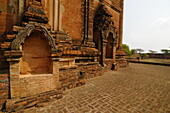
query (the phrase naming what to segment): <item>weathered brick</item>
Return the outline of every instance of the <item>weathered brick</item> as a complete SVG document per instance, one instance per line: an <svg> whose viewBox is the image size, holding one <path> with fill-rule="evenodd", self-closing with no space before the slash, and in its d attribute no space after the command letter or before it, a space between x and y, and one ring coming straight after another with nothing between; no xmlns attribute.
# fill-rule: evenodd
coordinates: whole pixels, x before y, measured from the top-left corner
<svg viewBox="0 0 170 113"><path fill-rule="evenodd" d="M115 59L113 57L113 61L105 61L106 53L114 48L107 50L107 47L110 47L110 42L112 38L121 38L122 33L120 32L122 28L121 22L123 11L123 6L119 5L124 1L118 0L109 1L107 0L102 1L103 7L102 11L98 11L100 5L102 4L97 0L89 0L88 4L83 0L76 0L55 2L46 0L28 0L24 3L23 1L1 0L0 3L1 5L0 10L2 11L0 14L0 50L0 63L6 71L5 73L9 73L10 77L6 74L5 77L0 75L0 89L7 91L12 98L26 98L31 96L61 88L65 89L80 86L85 84L85 79L100 76L104 72L111 69L113 63L115 63ZM104 26L109 26L108 28L113 30L108 32L113 32L120 36L116 37L110 36L107 38L102 34L100 40L106 39L106 41L99 42L101 47L100 47L94 46L98 44L94 39L99 37L94 33L96 17L95 19L96 12L103 12L101 20L104 18L110 20L103 21L103 24L107 24L109 22L111 24L98 26L97 27L101 27L102 33L106 31ZM49 100L50 96L55 95L52 93L45 93L48 94L35 98L39 101L31 100L30 98L30 104L35 102L36 103ZM23 106L24 101L16 105L13 106L9 109L16 109L20 106ZM121 45L121 41L115 46L115 50ZM62 59L74 59L71 61L62 61ZM36 28L28 28L29 24ZM124 62L120 61L121 66L124 66ZM103 57L104 58L100 59L100 52ZM60 5L60 10L56 7ZM100 64L101 59L104 63ZM106 65L106 68L100 65ZM102 23L102 21L100 21L96 23ZM110 56L115 55L110 53ZM18 49L14 48L18 46Z"/></svg>

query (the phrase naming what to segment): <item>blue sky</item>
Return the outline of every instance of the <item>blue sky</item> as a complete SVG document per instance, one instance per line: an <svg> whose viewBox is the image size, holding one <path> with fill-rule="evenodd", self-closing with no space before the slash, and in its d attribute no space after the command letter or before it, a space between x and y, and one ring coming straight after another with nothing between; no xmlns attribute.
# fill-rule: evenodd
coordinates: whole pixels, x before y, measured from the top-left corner
<svg viewBox="0 0 170 113"><path fill-rule="evenodd" d="M124 12L124 34L123 43L129 45L131 49L133 49L140 48L145 50L145 52L149 52L147 51L150 50L160 51L160 49L169 48L170 44L170 0L123 0L125 1Z"/></svg>

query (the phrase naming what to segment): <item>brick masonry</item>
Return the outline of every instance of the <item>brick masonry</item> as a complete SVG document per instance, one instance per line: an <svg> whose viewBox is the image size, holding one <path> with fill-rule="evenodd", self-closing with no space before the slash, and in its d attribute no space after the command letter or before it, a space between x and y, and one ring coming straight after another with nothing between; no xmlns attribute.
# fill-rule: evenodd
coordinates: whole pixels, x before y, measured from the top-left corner
<svg viewBox="0 0 170 113"><path fill-rule="evenodd" d="M117 67L115 66L118 64L115 64L114 60L110 59L106 59L105 61L106 67L105 68L105 72L109 71L110 70L116 70Z"/></svg>
<svg viewBox="0 0 170 113"><path fill-rule="evenodd" d="M83 79L79 79L80 71L76 69L68 69L66 70L60 70L60 78L59 78L61 82L61 85L64 90L67 89L74 88L78 86L83 85L85 84L85 80Z"/></svg>
<svg viewBox="0 0 170 113"><path fill-rule="evenodd" d="M170 98L169 94L170 86L169 82L170 78L169 74L170 72L170 67L166 66L161 66L142 64L138 64L130 63L130 67L120 69L119 71L110 71L106 73L102 76L87 80L86 85L79 87L71 89L65 91L62 99L56 101L44 103L42 107L33 107L29 109L25 109L17 112L18 113L170 113Z"/></svg>
<svg viewBox="0 0 170 113"><path fill-rule="evenodd" d="M98 64L88 64L90 65L83 66L79 66L79 70L83 72L84 76L85 79L92 78L97 76L101 76L102 74L103 68Z"/></svg>
<svg viewBox="0 0 170 113"><path fill-rule="evenodd" d="M85 84L85 79L92 78L97 76L101 76L102 74L102 70L104 69L100 66L98 65L100 64L88 64L90 65L85 64L87 65L82 65L78 67L77 68L60 70L60 78L59 78L61 82L61 84L63 88L64 89L68 89L83 85Z"/></svg>
<svg viewBox="0 0 170 113"><path fill-rule="evenodd" d="M20 81L20 97L24 97L33 95L48 91L56 89L55 83L55 79L53 75L51 74L45 74L41 75L29 75L31 76L27 75L25 76L23 75L24 77L21 76Z"/></svg>
<svg viewBox="0 0 170 113"><path fill-rule="evenodd" d="M54 0L50 2L47 0L25 0L25 2L20 0L0 0L0 42L0 74L0 88L2 89L0 92L0 108L6 107L6 110L11 111L29 107L34 106L38 103L43 101L50 100L54 95L58 95L58 90L60 89L64 90L68 88L72 88L86 84L85 83L86 79L101 76L105 72L111 69L117 69L116 64L119 63L124 65L124 59L120 60L117 63L115 59L117 49L121 46L121 42L119 40L122 34L118 32L121 28L121 23L123 8L121 5L122 0L74 0L70 1L66 0L61 0L61 2ZM99 14L100 16L98 23L103 23L99 25L94 23L96 12L102 5L102 8L103 14ZM64 58L68 58L74 59L70 65L70 61L63 61L63 65L67 63L67 68L60 68L59 61ZM114 56L110 55L111 60L106 60L106 42L109 49L113 51ZM100 36L94 37L94 25L99 29ZM100 37L100 42L99 48L95 46L93 39L99 40ZM110 43L113 39L117 39L114 46ZM111 33L115 36L106 36ZM59 8L54 7L55 4ZM6 73L8 74L1 74Z"/></svg>
<svg viewBox="0 0 170 113"><path fill-rule="evenodd" d="M4 106L2 105L5 103L6 99L10 98L9 97L9 75L7 74L0 74L0 106ZM0 108L1 108L2 107L0 107Z"/></svg>

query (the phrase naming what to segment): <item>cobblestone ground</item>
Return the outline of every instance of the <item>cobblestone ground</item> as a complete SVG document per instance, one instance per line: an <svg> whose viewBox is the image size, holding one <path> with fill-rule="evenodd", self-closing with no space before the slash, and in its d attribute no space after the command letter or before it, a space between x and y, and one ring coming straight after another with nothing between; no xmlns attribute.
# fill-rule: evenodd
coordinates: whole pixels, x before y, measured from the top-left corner
<svg viewBox="0 0 170 113"><path fill-rule="evenodd" d="M102 76L87 80L86 85L69 90L66 90L62 99L48 103L45 103L45 107L35 107L25 110L24 113L170 113L170 67L141 64L130 64L130 66L126 68L119 69L118 71L110 71L106 73ZM22 112L24 111L19 111Z"/></svg>

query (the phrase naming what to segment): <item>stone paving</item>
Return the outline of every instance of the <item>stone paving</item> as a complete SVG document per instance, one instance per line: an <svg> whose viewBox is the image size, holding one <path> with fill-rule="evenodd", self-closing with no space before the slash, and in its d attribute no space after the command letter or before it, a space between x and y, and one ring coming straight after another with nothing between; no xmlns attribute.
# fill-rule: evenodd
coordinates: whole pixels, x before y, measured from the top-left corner
<svg viewBox="0 0 170 113"><path fill-rule="evenodd" d="M117 71L110 71L106 73L102 76L90 79L86 81L86 85L65 91L62 99L55 101L41 104L45 107L33 107L23 111L18 111L18 113L170 113L170 67L162 66L151 65L141 64L135 64L131 63L129 67L120 69Z"/></svg>

